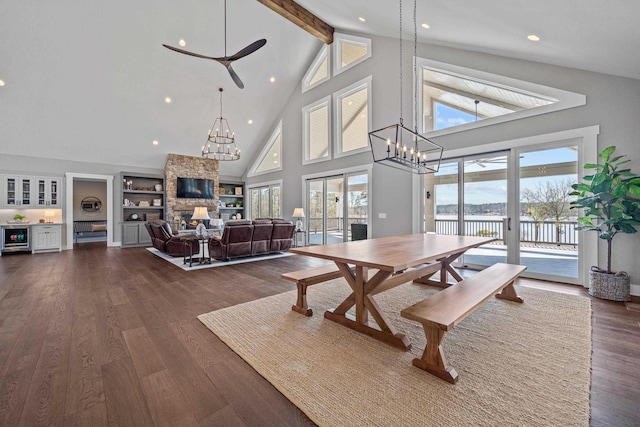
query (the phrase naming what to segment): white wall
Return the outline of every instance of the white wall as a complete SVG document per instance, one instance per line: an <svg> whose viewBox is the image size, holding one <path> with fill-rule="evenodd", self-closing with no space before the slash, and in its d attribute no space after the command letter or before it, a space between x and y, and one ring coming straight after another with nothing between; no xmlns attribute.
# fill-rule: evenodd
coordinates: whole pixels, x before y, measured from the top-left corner
<svg viewBox="0 0 640 427"><path fill-rule="evenodd" d="M619 153L628 155L635 173L640 173L640 147L638 143L640 132L640 80L631 79L437 46L422 44L417 47L419 57L475 69L583 94L588 98L584 106L438 137L435 142L445 147L445 158L448 150L470 147L480 147L484 144L591 126L600 125L598 151L610 145L616 145ZM283 128L283 171L251 178L244 177L247 184L284 179L283 213L287 214L302 203L301 176L372 163L372 157L369 153L340 158L331 161L302 166L302 121L301 108L367 76L372 75L372 130L396 123L399 119L399 89L398 40L373 36L373 57L355 67L304 93L299 86L292 94L285 108L273 125L282 118ZM373 209L371 224L373 237L410 233L412 221L411 175L385 166L373 165L373 191L370 199ZM614 269L625 270L631 275L632 283L640 283L640 265L636 260L640 247L640 234L618 236L613 244ZM413 66L404 64L403 107L405 125L412 126L413 120ZM606 248L602 243L599 248L599 264L604 265L606 257ZM405 58L411 58L413 45L405 42ZM378 219L378 213L387 213L387 219Z"/></svg>

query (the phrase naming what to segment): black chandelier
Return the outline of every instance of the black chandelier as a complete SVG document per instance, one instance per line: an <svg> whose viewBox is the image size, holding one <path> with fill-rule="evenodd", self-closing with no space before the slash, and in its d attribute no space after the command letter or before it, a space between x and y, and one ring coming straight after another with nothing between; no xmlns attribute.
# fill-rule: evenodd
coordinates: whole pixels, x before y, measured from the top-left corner
<svg viewBox="0 0 640 427"><path fill-rule="evenodd" d="M434 173L438 171L442 157L443 147L433 142L427 138L419 134L418 129L417 93L413 93L415 119L414 120L414 130L405 127L403 122L402 81L403 76L402 61L402 0L400 0L400 85L400 122L368 133L374 162L418 174ZM417 76L417 33L416 0L413 1L414 36L414 75L416 92L418 87Z"/></svg>
<svg viewBox="0 0 640 427"><path fill-rule="evenodd" d="M223 161L230 161L240 159L240 152L235 143L235 134L231 131L226 119L222 115L222 95L223 89L219 87L220 95L220 117L216 118L211 128L208 133L207 143L202 148L202 157Z"/></svg>

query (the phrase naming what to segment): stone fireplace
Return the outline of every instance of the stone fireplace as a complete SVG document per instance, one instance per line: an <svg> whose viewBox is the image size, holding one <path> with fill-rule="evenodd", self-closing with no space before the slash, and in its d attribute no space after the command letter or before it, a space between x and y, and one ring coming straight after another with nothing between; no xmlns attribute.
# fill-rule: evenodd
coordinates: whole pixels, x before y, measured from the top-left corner
<svg viewBox="0 0 640 427"><path fill-rule="evenodd" d="M216 218L218 215L217 203L218 199L218 186L219 182L218 175L219 166L217 160L207 159L205 158L173 154L169 154L164 169L166 193L166 217L168 221L172 221L177 216L188 223L196 206L206 206L211 218ZM215 195L215 199L205 199L177 198L177 177L213 179L215 183L214 187Z"/></svg>

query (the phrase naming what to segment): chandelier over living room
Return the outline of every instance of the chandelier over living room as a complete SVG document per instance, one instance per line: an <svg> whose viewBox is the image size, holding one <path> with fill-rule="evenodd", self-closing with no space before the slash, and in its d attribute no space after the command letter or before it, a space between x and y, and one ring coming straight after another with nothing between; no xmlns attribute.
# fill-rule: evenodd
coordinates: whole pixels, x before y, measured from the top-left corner
<svg viewBox="0 0 640 427"><path fill-rule="evenodd" d="M222 95L223 89L219 87L220 95L220 117L216 118L208 134L207 143L202 148L202 156L206 158L210 158L215 160L226 161L236 160L240 159L240 150L235 143L235 135L231 130L226 119L222 116Z"/></svg>

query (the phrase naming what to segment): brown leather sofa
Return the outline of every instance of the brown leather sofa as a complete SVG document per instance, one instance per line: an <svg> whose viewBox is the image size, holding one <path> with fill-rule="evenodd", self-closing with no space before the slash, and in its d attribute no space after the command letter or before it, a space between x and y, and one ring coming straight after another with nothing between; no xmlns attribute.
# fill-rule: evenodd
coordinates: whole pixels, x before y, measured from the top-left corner
<svg viewBox="0 0 640 427"><path fill-rule="evenodd" d="M225 224L222 236L210 238L208 247L211 259L226 260L240 257L265 254L286 251L291 247L295 226L291 221L262 219L252 221L244 220L229 221Z"/></svg>
<svg viewBox="0 0 640 427"><path fill-rule="evenodd" d="M286 251L291 248L295 231L295 225L293 222L280 219L272 219L273 227L273 231L270 246L270 253Z"/></svg>
<svg viewBox="0 0 640 427"><path fill-rule="evenodd" d="M199 254L200 246L197 238L189 238L189 236L181 237L173 236L170 226L166 221L160 220L151 220L144 224L150 235L153 247L173 257L181 257L185 255L185 248L187 255L195 255Z"/></svg>

